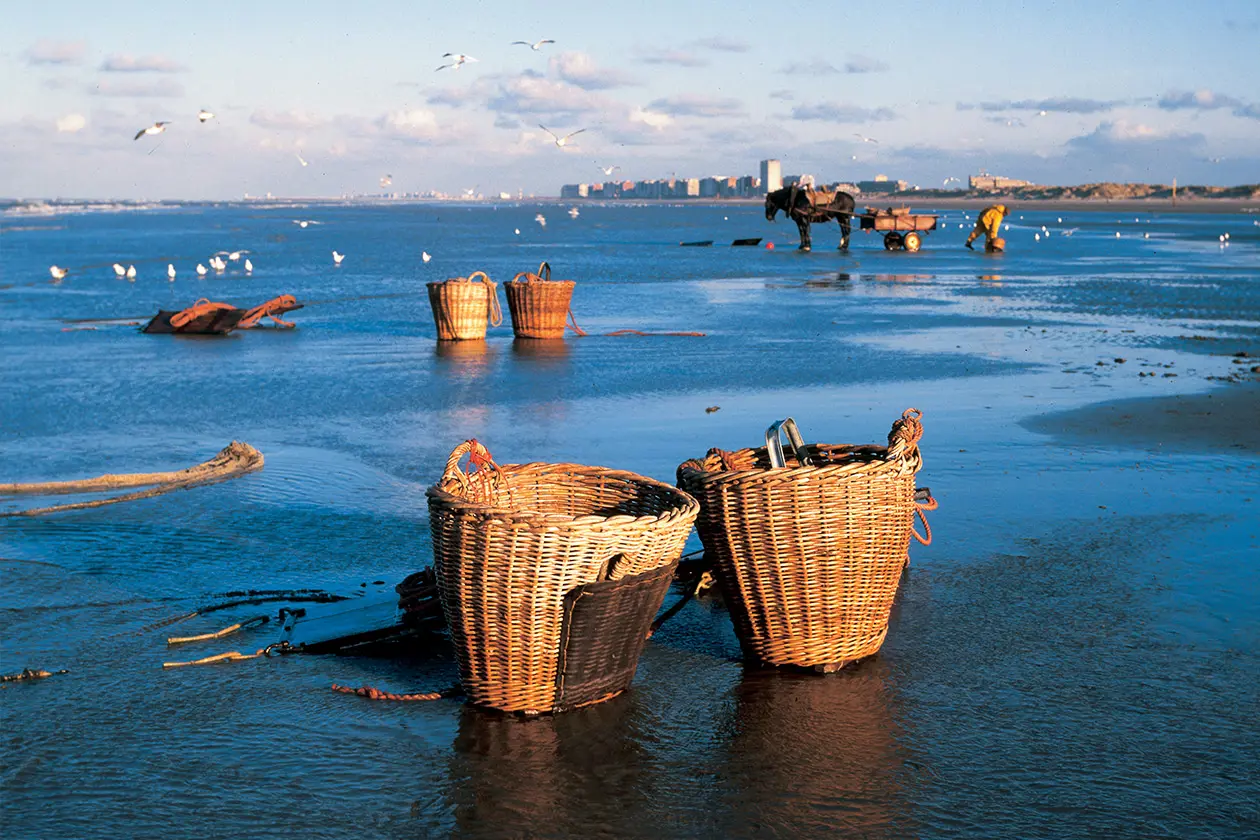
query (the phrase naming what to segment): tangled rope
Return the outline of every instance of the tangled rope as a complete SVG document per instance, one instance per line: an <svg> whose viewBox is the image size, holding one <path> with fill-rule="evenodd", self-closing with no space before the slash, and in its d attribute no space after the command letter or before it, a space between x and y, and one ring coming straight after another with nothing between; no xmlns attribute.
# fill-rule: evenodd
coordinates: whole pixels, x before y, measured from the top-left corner
<svg viewBox="0 0 1260 840"><path fill-rule="evenodd" d="M269 317L278 327L289 328L295 327L295 323L284 321L278 316L294 309L301 308L293 295L285 294L265 302L246 311L246 313L238 323L236 328L247 329L255 327L262 318ZM171 325L175 326L173 316Z"/></svg>
<svg viewBox="0 0 1260 840"><path fill-rule="evenodd" d="M922 412L915 408L909 408L893 424L888 437L888 447L887 456L888 460L899 459L903 462L903 474L918 471L922 466L922 460L917 445L923 434L923 427L921 422Z"/></svg>
<svg viewBox="0 0 1260 840"><path fill-rule="evenodd" d="M218 302L212 302L205 298L201 298L195 304L171 316L170 323L173 328L180 329L200 317L230 311L235 311L236 307L230 304Z"/></svg>
<svg viewBox="0 0 1260 840"><path fill-rule="evenodd" d="M263 658L295 652L285 640L271 644L259 649L252 654L245 654L238 651L231 651L194 660L181 662L164 662L162 667L166 669L218 663L223 662L232 662Z"/></svg>
<svg viewBox="0 0 1260 840"><path fill-rule="evenodd" d="M50 677L56 675L62 675L69 672L64 669L51 672L47 670L41 669L24 668L21 672L14 674L0 676L0 683L38 680Z"/></svg>
<svg viewBox="0 0 1260 840"><path fill-rule="evenodd" d="M169 472L129 474L108 474L89 479L68 481L0 484L0 495L43 495L87 493L152 485L157 485L149 489L101 499L18 511L0 512L0 517L35 516L64 511L93 508L121 502L147 498L183 489L220 482L261 469L264 464L263 454L247 443L233 441L212 459L184 470Z"/></svg>

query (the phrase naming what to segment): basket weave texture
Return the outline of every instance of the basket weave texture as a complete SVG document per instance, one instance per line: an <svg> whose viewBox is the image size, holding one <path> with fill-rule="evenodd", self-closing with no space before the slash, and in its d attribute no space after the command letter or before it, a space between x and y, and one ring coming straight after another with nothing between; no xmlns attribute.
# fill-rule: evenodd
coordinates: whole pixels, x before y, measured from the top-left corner
<svg viewBox="0 0 1260 840"><path fill-rule="evenodd" d="M557 708L557 678L565 595L576 587L602 580L617 580L673 563L679 557L700 508L692 497L672 486L626 471L574 464L495 465L482 445L473 439L455 447L441 480L427 491L438 586L467 697L474 703L506 711L546 712ZM467 473L458 465L465 453L472 459Z"/></svg>
<svg viewBox="0 0 1260 840"><path fill-rule="evenodd" d="M427 288L439 341L484 339L488 322L495 326L502 324L502 314L497 297L496 284L483 272L477 271L468 277L451 278L445 281L428 283Z"/></svg>
<svg viewBox="0 0 1260 840"><path fill-rule="evenodd" d="M766 447L728 452L712 449L704 459L685 461L678 469L678 485L696 498L702 510L696 524L707 556L715 559L714 574L723 592L745 655L766 664L832 668L876 653L885 639L891 607L908 554L915 512L935 508L935 502L915 503L915 475L922 464L917 444L922 432L917 409L909 409L893 426L888 446L806 445L807 467L788 454L786 468L771 469Z"/></svg>
<svg viewBox="0 0 1260 840"><path fill-rule="evenodd" d="M515 336L519 338L540 339L554 339L563 337L566 326L566 319L571 317L570 304L575 281L551 281L551 269L548 263L542 262L537 273L521 272L504 285ZM575 332L582 334L574 323Z"/></svg>

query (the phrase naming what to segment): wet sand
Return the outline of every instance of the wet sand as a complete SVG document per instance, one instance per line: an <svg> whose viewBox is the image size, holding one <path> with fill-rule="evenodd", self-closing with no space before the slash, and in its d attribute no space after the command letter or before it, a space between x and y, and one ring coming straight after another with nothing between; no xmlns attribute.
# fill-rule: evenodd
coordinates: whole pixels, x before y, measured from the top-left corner
<svg viewBox="0 0 1260 840"><path fill-rule="evenodd" d="M1175 452L1233 452L1260 453L1260 382L1223 387L1208 393L1118 400L1098 403L1079 409L1036 416L1021 423L1028 430L1050 435L1064 442L1077 442L1107 446L1119 446Z"/></svg>

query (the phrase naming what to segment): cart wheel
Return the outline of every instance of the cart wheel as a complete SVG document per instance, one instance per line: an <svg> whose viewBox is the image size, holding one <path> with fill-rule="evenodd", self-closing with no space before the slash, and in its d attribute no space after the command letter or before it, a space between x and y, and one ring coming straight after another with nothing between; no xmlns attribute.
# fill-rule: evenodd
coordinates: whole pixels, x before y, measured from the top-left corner
<svg viewBox="0 0 1260 840"><path fill-rule="evenodd" d="M920 249L922 242L920 235L915 232L910 232L904 235L903 242L905 249L911 252L916 252Z"/></svg>
<svg viewBox="0 0 1260 840"><path fill-rule="evenodd" d="M893 232L885 235L884 240L884 246L886 250L890 251L899 250L903 245L903 240L900 234Z"/></svg>

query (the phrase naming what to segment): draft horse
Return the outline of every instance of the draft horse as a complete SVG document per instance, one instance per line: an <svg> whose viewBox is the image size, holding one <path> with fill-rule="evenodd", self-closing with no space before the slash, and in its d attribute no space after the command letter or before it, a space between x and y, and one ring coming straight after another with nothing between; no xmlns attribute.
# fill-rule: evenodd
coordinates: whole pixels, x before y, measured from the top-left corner
<svg viewBox="0 0 1260 840"><path fill-rule="evenodd" d="M779 210L796 222L800 233L800 250L811 251L810 224L814 222L824 223L834 220L839 222L842 234L839 249L847 251L851 230L850 220L855 210L855 200L850 194L843 192L827 193L791 186L767 193L765 207L767 220L773 222Z"/></svg>

